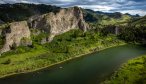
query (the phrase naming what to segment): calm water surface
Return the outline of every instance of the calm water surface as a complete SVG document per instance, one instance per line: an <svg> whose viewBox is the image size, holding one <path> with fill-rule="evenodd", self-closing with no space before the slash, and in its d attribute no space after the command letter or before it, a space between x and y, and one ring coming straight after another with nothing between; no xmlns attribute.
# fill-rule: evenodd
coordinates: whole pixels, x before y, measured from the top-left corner
<svg viewBox="0 0 146 84"><path fill-rule="evenodd" d="M1 79L0 80L0 84L97 84L102 80L103 80L112 74L115 70L119 68L121 64L125 62L129 59L145 54L146 54L146 46L129 45L126 45L122 46L111 48L85 56L74 60L68 61L64 63L58 65L45 69L34 72L23 74L16 75Z"/></svg>

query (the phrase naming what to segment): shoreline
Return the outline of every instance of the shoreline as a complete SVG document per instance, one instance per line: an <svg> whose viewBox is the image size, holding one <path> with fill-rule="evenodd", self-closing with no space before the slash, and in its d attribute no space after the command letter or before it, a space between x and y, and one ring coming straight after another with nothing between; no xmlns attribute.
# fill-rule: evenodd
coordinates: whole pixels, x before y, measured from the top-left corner
<svg viewBox="0 0 146 84"><path fill-rule="evenodd" d="M90 54L101 51L107 49L118 46L122 46L127 44L125 43L119 43L121 44L112 45L98 50L89 51L88 53L81 54L74 57L69 58L65 60L55 63L45 66L41 67L42 68L37 68L33 70L29 70L22 72L17 73L13 73L2 76L0 76L0 79L6 78L10 76L16 75L29 73L37 71L48 68L52 67L56 65L58 65L62 63L66 63L65 62L73 60L87 55Z"/></svg>
<svg viewBox="0 0 146 84"><path fill-rule="evenodd" d="M144 68L145 66L144 65L145 61L139 61L141 60L145 60L142 58L146 58L146 54L142 54L144 55L141 55L137 57L135 57L126 61L127 62L122 63L118 69L113 72L114 73L110 75L112 76L110 76L106 79L102 81L101 80L101 84L113 83L113 81L119 81L118 79L121 79L117 76L115 76L120 74L118 73L126 73L125 70L129 70L129 67L133 67L134 69L138 69L139 71L143 71L141 69L143 68L138 68L133 66L135 65L128 65L131 64L136 64L136 62L140 62L141 67L143 65ZM132 74L130 75L125 76L128 77L130 78L135 76L132 75ZM137 72L131 71L130 72L130 73L134 73L133 74ZM136 73L140 73L142 72L138 72ZM142 77L144 76L138 75ZM121 81L119 82L122 84L121 82L123 81ZM125 80L128 81L128 79ZM133 79L132 81L134 81ZM132 83L131 81L130 83Z"/></svg>

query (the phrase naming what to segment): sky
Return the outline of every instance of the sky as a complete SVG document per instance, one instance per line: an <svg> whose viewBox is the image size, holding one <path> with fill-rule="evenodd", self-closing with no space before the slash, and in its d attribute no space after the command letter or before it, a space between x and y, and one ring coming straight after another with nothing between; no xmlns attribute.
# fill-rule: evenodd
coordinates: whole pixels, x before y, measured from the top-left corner
<svg viewBox="0 0 146 84"><path fill-rule="evenodd" d="M87 9L91 9L95 11L111 12L118 12L125 13L129 13L133 15L137 14L142 15L140 16L146 15L146 0L0 0L0 3L30 3L43 4L47 4L54 5L62 7L68 7L77 6Z"/></svg>

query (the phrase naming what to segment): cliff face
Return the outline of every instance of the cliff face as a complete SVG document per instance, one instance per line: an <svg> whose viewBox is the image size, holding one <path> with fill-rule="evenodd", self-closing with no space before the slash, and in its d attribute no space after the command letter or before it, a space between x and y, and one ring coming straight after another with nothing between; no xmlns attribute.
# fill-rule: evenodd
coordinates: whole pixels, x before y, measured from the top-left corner
<svg viewBox="0 0 146 84"><path fill-rule="evenodd" d="M9 27L2 30L2 36L6 37L2 40L6 40L5 41L4 45L0 51L0 53L6 52L10 50L13 46L19 46L21 43L22 38L26 38L30 39L30 31L26 21L23 21L19 22L14 22L9 25Z"/></svg>
<svg viewBox="0 0 146 84"><path fill-rule="evenodd" d="M72 29L76 29L78 28L84 30L82 31L86 31L88 27L88 26L85 22L83 18L83 14L81 8L76 7L72 7L74 8L62 9L57 13L55 14L51 12L52 13L45 14L41 16L38 16L32 17L28 20L28 24L29 23L31 28L38 29L44 32L45 32L49 33L50 37L49 35L48 39L49 42L52 41L53 37L56 35L58 35L68 31Z"/></svg>
<svg viewBox="0 0 146 84"><path fill-rule="evenodd" d="M44 38L45 37L42 37L41 44L52 41L54 36L64 33L72 29L76 29L78 28L84 31L87 31L88 27L87 23L85 22L83 18L83 14L81 8L76 7L72 7L72 8L65 9L61 9L59 12L55 13L53 13L53 12L38 16L34 16L30 18L27 22L25 21L15 22L11 23L6 27L8 28L1 28L0 31L0 35L4 37L5 38L1 38L4 40L4 44L1 50L0 49L0 53L6 52L10 50L14 47L16 47L22 45L26 46L28 45L32 45L31 39L30 37L31 33L30 30L34 29L38 29L36 30L40 31L34 34L39 35L39 33L44 33L48 35ZM33 33L32 31L32 35L34 35Z"/></svg>

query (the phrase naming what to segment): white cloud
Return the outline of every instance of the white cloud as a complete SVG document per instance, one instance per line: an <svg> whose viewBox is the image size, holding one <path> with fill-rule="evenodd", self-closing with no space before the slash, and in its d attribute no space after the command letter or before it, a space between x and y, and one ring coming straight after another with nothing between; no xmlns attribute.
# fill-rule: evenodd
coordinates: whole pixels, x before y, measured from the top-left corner
<svg viewBox="0 0 146 84"><path fill-rule="evenodd" d="M6 3L4 1L0 1L1 5L2 4Z"/></svg>
<svg viewBox="0 0 146 84"><path fill-rule="evenodd" d="M95 11L102 11L107 12L113 9L116 9L113 7L108 6L96 5L77 5L77 6L87 9L91 9Z"/></svg>
<svg viewBox="0 0 146 84"><path fill-rule="evenodd" d="M74 0L58 0L56 1L67 2L74 2Z"/></svg>
<svg viewBox="0 0 146 84"><path fill-rule="evenodd" d="M40 3L45 4L55 5L63 7L65 7L78 6L83 8L90 9L97 11L112 12L118 12L118 11L123 13L127 12L131 14L137 14L137 13L141 15L142 15L146 14L145 11L146 11L145 7L146 9L146 0L0 0L0 3L34 3L36 4Z"/></svg>
<svg viewBox="0 0 146 84"><path fill-rule="evenodd" d="M133 15L138 14L142 16L146 15L146 11L142 10L122 10L124 11L120 11L118 12L125 13L129 13Z"/></svg>

